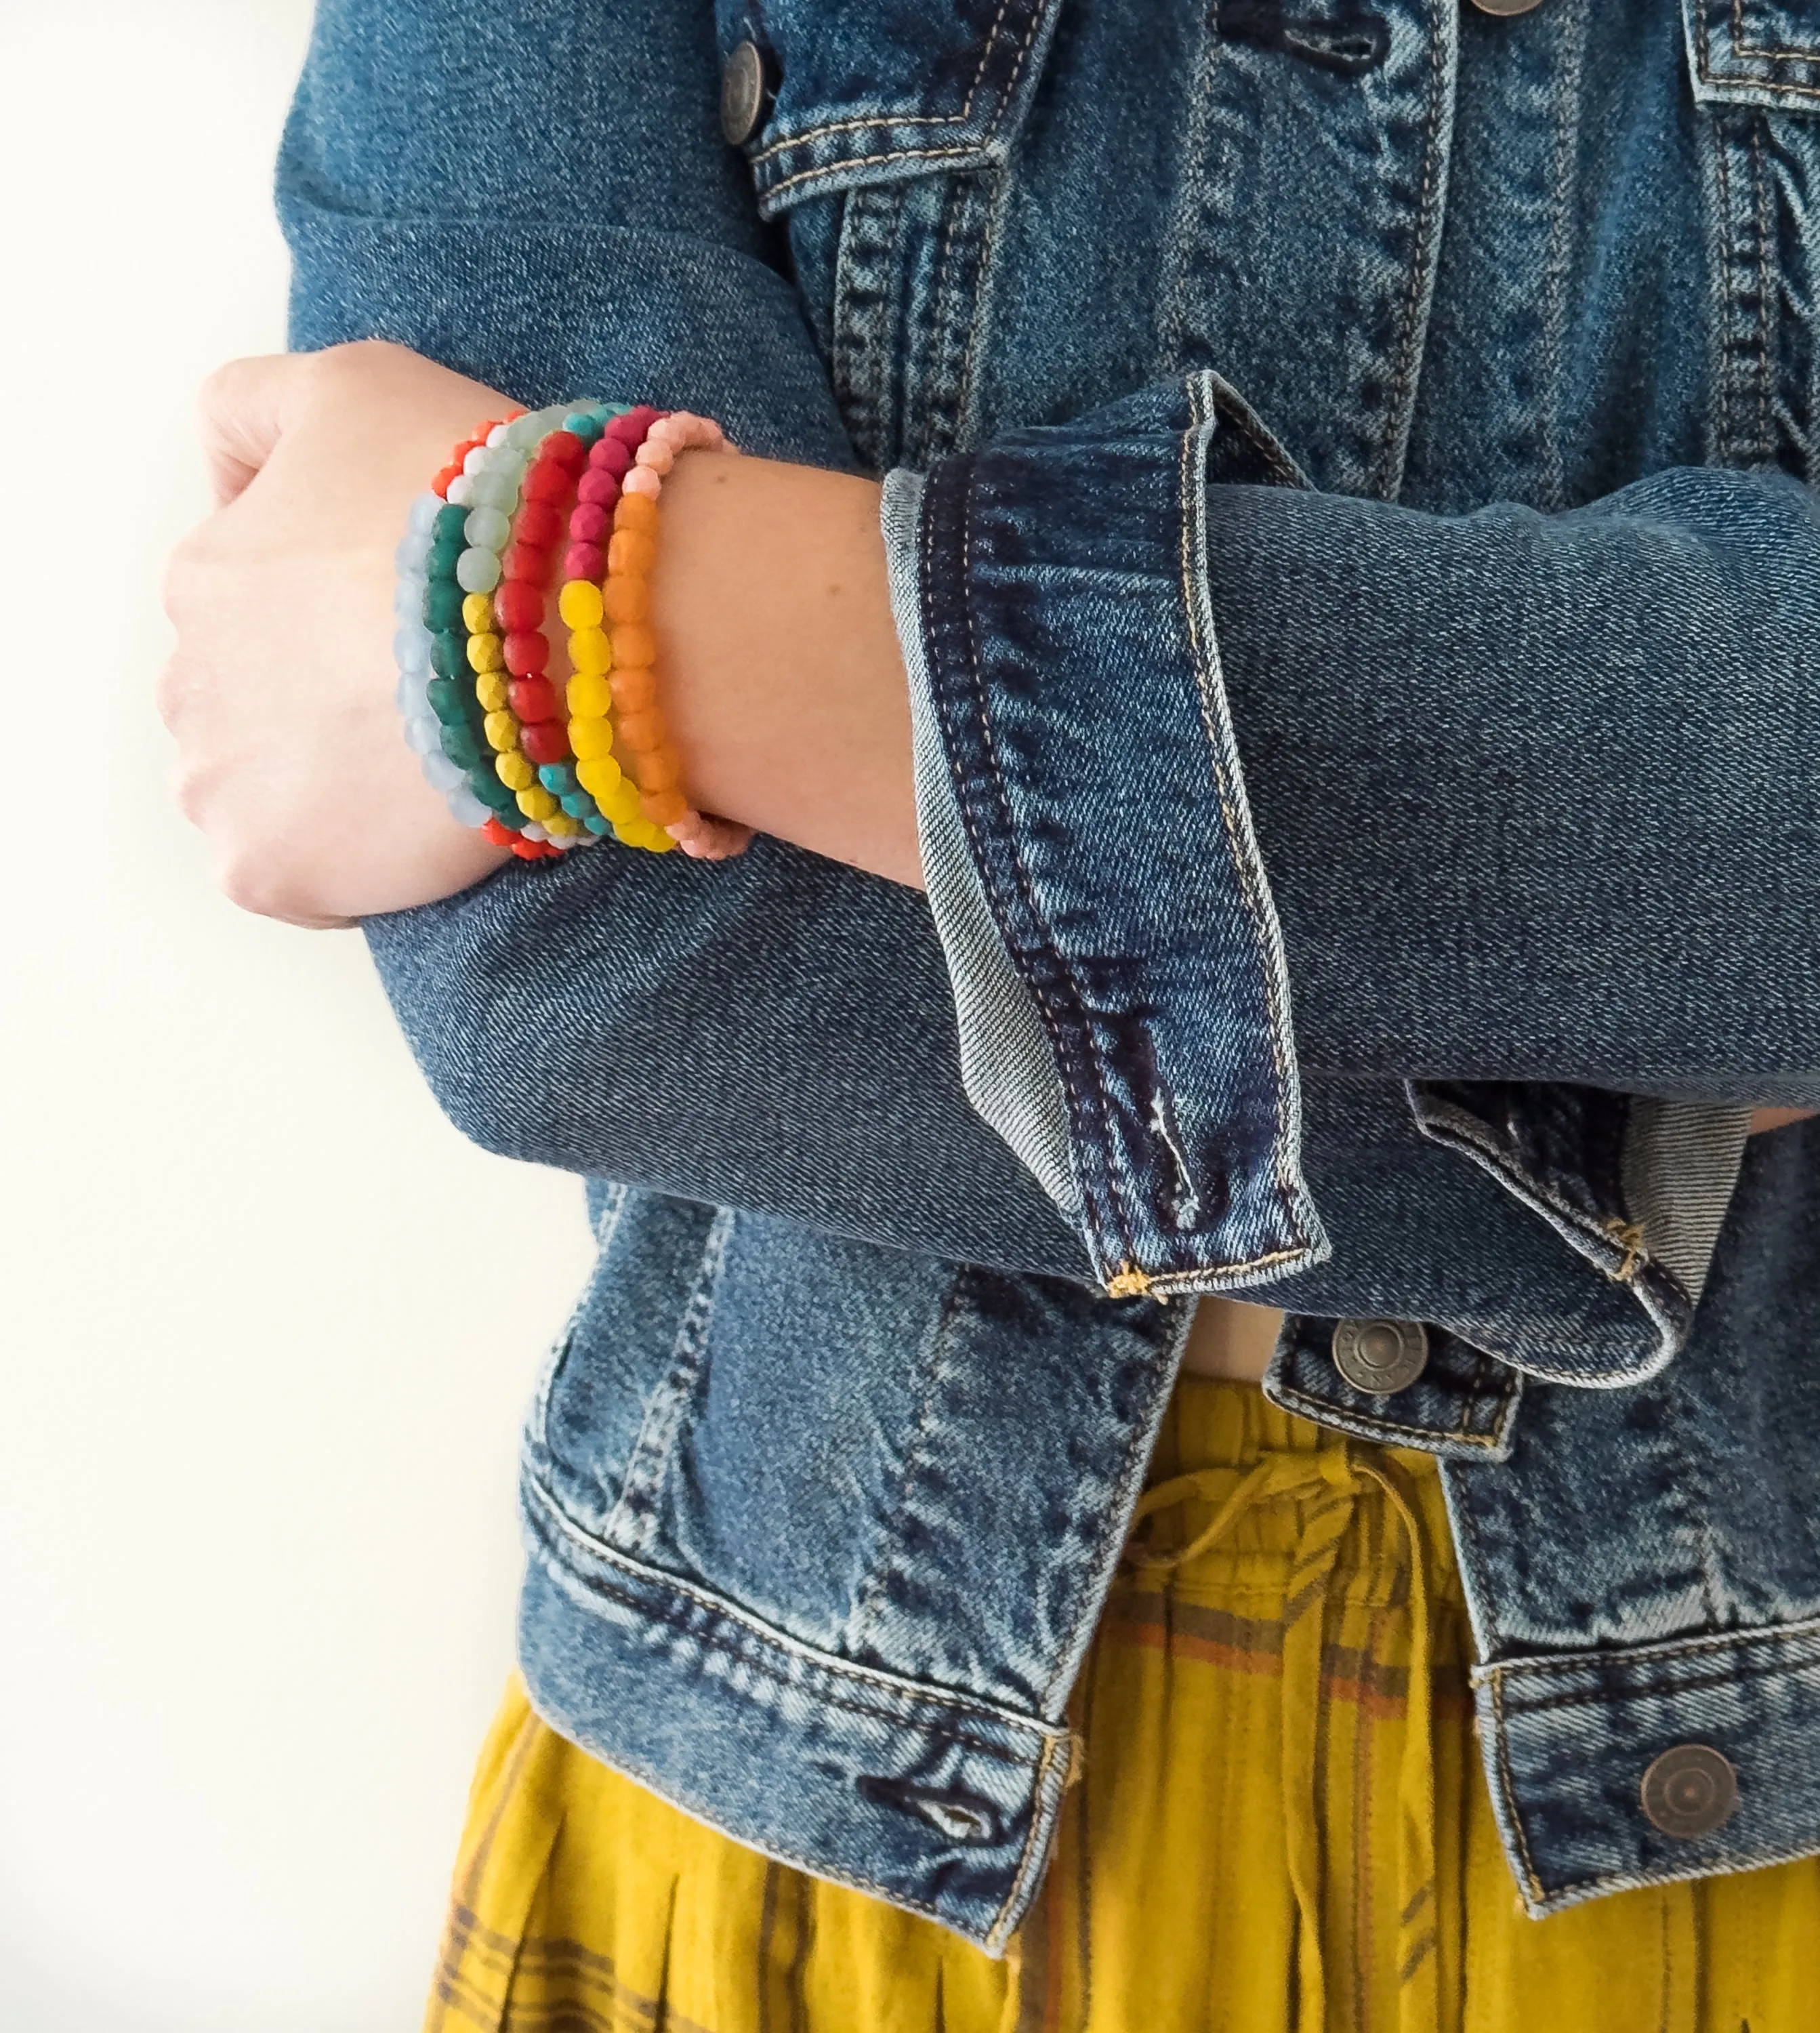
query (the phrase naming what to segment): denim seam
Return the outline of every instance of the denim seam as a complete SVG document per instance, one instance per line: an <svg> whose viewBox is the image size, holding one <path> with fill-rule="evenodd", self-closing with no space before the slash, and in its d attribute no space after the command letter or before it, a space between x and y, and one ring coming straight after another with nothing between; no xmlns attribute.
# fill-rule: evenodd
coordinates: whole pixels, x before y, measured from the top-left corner
<svg viewBox="0 0 1820 2033"><path fill-rule="evenodd" d="M1501 1683L1494 1682L1491 1689L1493 1717L1494 1748L1500 1789L1507 1821L1516 1845L1526 1890L1534 1903L1547 1897L1536 1870L1517 1797L1509 1757L1508 1732L1504 1715Z"/></svg>
<svg viewBox="0 0 1820 2033"><path fill-rule="evenodd" d="M1774 446L1771 419L1773 385L1771 307L1770 223L1762 155L1762 120L1753 118L1749 126L1749 144L1757 234L1755 245L1758 298L1757 378L1758 388L1758 446L1764 456L1773 456Z"/></svg>
<svg viewBox="0 0 1820 2033"><path fill-rule="evenodd" d="M825 123L781 138L749 158L755 169L781 152L831 134L881 126L929 127L965 124L998 43L1011 0L1002 1L961 110L953 116L904 115L884 113ZM1041 0L1035 0L1010 80L1007 83L999 110L981 139L990 137L1003 120L1045 9ZM850 164L833 164L827 168L844 167ZM781 182L773 189L786 187Z"/></svg>
<svg viewBox="0 0 1820 2033"><path fill-rule="evenodd" d="M950 178L942 209L942 220L929 326L926 339L926 369L932 370L949 339L949 322L956 222L964 203L964 194L955 179ZM926 401L919 435L926 450L933 453L935 402ZM951 402L947 414L941 419L947 445L951 447L958 439L957 421ZM945 398L948 384L944 374L938 393Z"/></svg>
<svg viewBox="0 0 1820 2033"><path fill-rule="evenodd" d="M989 1950L995 1949L1014 1926L1024 1885L1032 1871L1049 1850L1050 1817L1038 1808L1046 1780L1058 1752L1073 1757L1072 1739L1066 1735L1051 1739L1045 1744L1032 1780L1031 1818L1012 1886L994 1917L985 1938Z"/></svg>
<svg viewBox="0 0 1820 2033"><path fill-rule="evenodd" d="M1620 1688L1590 1688L1567 1690L1522 1698L1519 1713L1525 1717L1639 1700L1663 1701L1715 1689L1739 1689L1753 1680L1776 1676L1789 1669L1800 1670L1799 1663L1773 1661L1764 1665L1727 1661L1710 1671L1665 1684Z"/></svg>
<svg viewBox="0 0 1820 2033"><path fill-rule="evenodd" d="M1503 1444L1502 1422L1507 1416L1509 1401L1518 1387L1514 1378L1504 1393L1504 1402L1500 1410L1500 1428L1485 1435L1468 1432L1464 1423L1454 1428L1410 1425L1336 1406L1288 1384L1272 1386L1277 1401L1326 1425L1336 1413L1382 1436L1396 1435L1417 1440L1445 1440L1453 1443L1491 1451Z"/></svg>
<svg viewBox="0 0 1820 2033"><path fill-rule="evenodd" d="M1731 0L1732 47L1736 54L1748 57L1771 59L1789 59L1811 64L1820 64L1820 49L1795 50L1753 45L1744 40L1743 0Z"/></svg>
<svg viewBox="0 0 1820 2033"><path fill-rule="evenodd" d="M1705 1650L1735 1651L1741 1646L1769 1644L1803 1644L1820 1641L1820 1617L1792 1624L1735 1632L1711 1634L1642 1646L1626 1647L1616 1663L1642 1665L1687 1656ZM1499 1678L1515 1679L1526 1675L1547 1675L1586 1672L1590 1666L1613 1662L1588 1654L1530 1660L1507 1660L1473 1668L1474 1684L1488 1683Z"/></svg>
<svg viewBox="0 0 1820 2033"><path fill-rule="evenodd" d="M1114 1485L1108 1513L1128 1518L1137 1499L1133 1484L1142 1481L1171 1392L1166 1389L1157 1394L1148 1424L1132 1423L1123 1462ZM1085 1645L1081 1627L1092 1604L1096 1623L1103 1608L1104 1589L1084 1589L1079 1607L1059 1652L1057 1670L1043 1690L1040 1705L1046 1714L1052 1709L1058 1689L1078 1671L1078 1659ZM1175 1375L1193 1324L1194 1309L1189 1309L1172 1339L1170 1354L1170 1375ZM1105 1586L1109 1589L1125 1551L1122 1534L1105 1574Z"/></svg>
<svg viewBox="0 0 1820 2033"><path fill-rule="evenodd" d="M729 1601L697 1589L678 1577L626 1556L575 1524L534 1475L526 1477L525 1486L557 1529L601 1563L635 1571L652 1586L679 1595L703 1612L724 1619L748 1634L755 1645L790 1652L811 1671L832 1679L862 1680L898 1698L904 1708L920 1708L934 1705L971 1709L1028 1735L1039 1745L1062 1733L1036 1720L993 1711L952 1694L890 1681L874 1670L821 1653L751 1619ZM642 1622L663 1623L712 1649L719 1651L791 1691L895 1728L913 1728L942 1738L998 1763L1020 1768L1029 1762L1030 1754L991 1743L919 1714L907 1715L804 1684L758 1654L687 1623L680 1612L651 1605L626 1586L567 1567L537 1548L534 1554L552 1578L608 1597L633 1612Z"/></svg>
<svg viewBox="0 0 1820 2033"><path fill-rule="evenodd" d="M1414 225L1414 243L1398 344L1398 357L1389 410L1389 430L1382 444L1372 477L1372 491L1387 501L1399 496L1412 418L1412 401L1425 336L1424 300L1431 290L1439 253L1435 208L1445 195L1445 178L1436 193L1435 169L1446 82L1447 36L1452 35L1455 9L1447 0L1434 9L1429 33L1430 62L1429 101L1423 143L1423 169Z"/></svg>
<svg viewBox="0 0 1820 2033"><path fill-rule="evenodd" d="M1558 512L1565 503L1565 471L1560 444L1560 403L1563 379L1561 365L1567 312L1567 289L1571 261L1571 229L1578 190L1579 163L1575 146L1582 114L1588 17L1583 9L1574 9L1562 31L1569 44L1562 64L1568 88L1558 95L1554 153L1550 181L1554 195L1554 215L1550 230L1545 312L1545 335L1538 382L1548 392L1540 399L1539 422L1545 505Z"/></svg>
<svg viewBox="0 0 1820 2033"><path fill-rule="evenodd" d="M1229 851L1264 979L1275 1084L1275 1123L1271 1162L1283 1215L1299 1249L1273 1252L1264 1262L1278 1262L1306 1250L1309 1243L1300 1217L1298 1185L1291 1147L1299 1145L1300 1098L1298 1075L1294 1061L1286 962L1274 914L1258 893L1257 844L1249 829L1241 826L1237 792L1226 768L1229 754L1237 765L1236 739L1225 704L1223 675L1204 567L1205 553L1205 474L1208 447L1218 417L1214 390L1205 373L1197 373L1189 380L1189 425L1183 434L1178 470L1181 589L1194 666L1195 691Z"/></svg>
<svg viewBox="0 0 1820 2033"><path fill-rule="evenodd" d="M973 465L968 462L961 507L962 553L959 594L966 620L966 635L976 710L998 799L1007 847L1024 903L1078 1002L1078 987L1037 905L1011 818L1007 788L999 769L978 655L976 630L969 591ZM1046 990L1032 981L1026 982L1050 1041L1052 1055L1077 1123L1087 1116L1059 1020ZM925 640L935 639L931 602L934 575L931 552L934 519L925 509L923 525ZM977 867L983 872L988 863L972 799L963 793L957 796ZM932 687L952 754L956 736L946 686ZM1110 1155L1113 1144L1108 1099L1101 1084L1097 1097L1099 1129L1105 1151ZM1133 1253L1116 1194L1110 1196L1122 1242L1120 1260L1129 1262ZM1083 1189L1082 1211L1097 1233L1101 1226L1092 1192ZM1098 1064L1089 1044L1087 1061L1098 1082ZM1083 1031L1088 1027L1084 1012L1077 1012Z"/></svg>
<svg viewBox="0 0 1820 2033"><path fill-rule="evenodd" d="M923 1915L946 1926L953 1926L953 1919L934 1905L829 1864L825 1859L805 1857L777 1844L740 1836L741 1844L816 1878L844 1885L904 1909ZM660 1798L672 1803L710 1829L718 1829L713 1805L675 1783L672 1775L641 1760L611 1757L598 1749L589 1749L588 1756L642 1784ZM527 1697L542 1722L560 1736L567 1734L558 1718L544 1714L527 1683Z"/></svg>

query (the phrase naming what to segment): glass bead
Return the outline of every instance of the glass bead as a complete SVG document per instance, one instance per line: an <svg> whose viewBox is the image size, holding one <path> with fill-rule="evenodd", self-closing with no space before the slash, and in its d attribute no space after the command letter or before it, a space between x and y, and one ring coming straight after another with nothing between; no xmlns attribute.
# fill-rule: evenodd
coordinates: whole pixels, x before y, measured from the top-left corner
<svg viewBox="0 0 1820 2033"><path fill-rule="evenodd" d="M563 622L572 630L599 628L604 613L602 590L590 582L573 581L564 584L559 598L559 612Z"/></svg>
<svg viewBox="0 0 1820 2033"><path fill-rule="evenodd" d="M643 622L648 616L650 604L649 580L640 575L622 575L609 580L603 594L604 618L615 623Z"/></svg>
<svg viewBox="0 0 1820 2033"><path fill-rule="evenodd" d="M425 688L425 702L433 715L446 727L466 726L469 720L459 681L446 677L431 679Z"/></svg>
<svg viewBox="0 0 1820 2033"><path fill-rule="evenodd" d="M609 425L608 433L598 441L590 454L590 467L591 470L608 474L617 481L622 480L633 466L632 448L621 439L614 436Z"/></svg>
<svg viewBox="0 0 1820 2033"><path fill-rule="evenodd" d="M502 571L507 580L515 581L541 589L548 586L551 576L552 554L548 548L515 541L502 560Z"/></svg>
<svg viewBox="0 0 1820 2033"><path fill-rule="evenodd" d="M515 631L504 636L503 650L506 666L516 677L540 675L548 666L550 657L550 646L543 634L534 631Z"/></svg>
<svg viewBox="0 0 1820 2033"><path fill-rule="evenodd" d="M638 792L635 785L623 776L605 796L597 793L603 812L618 826L637 821L641 817Z"/></svg>
<svg viewBox="0 0 1820 2033"><path fill-rule="evenodd" d="M435 788L446 792L459 784L465 786L466 777L466 770L449 758L440 751L440 742L434 752L425 754L423 758L424 773Z"/></svg>
<svg viewBox="0 0 1820 2033"><path fill-rule="evenodd" d="M566 841L580 831L579 822L571 815L562 811L560 807L549 813L541 822L553 840Z"/></svg>
<svg viewBox="0 0 1820 2033"><path fill-rule="evenodd" d="M500 587L494 600L497 627L503 632L534 631L542 627L545 608L541 593L531 586L509 580Z"/></svg>
<svg viewBox="0 0 1820 2033"><path fill-rule="evenodd" d="M624 573L647 575L655 561L655 546L650 535L641 530L624 529L616 530L608 549L607 563L609 571L616 575Z"/></svg>
<svg viewBox="0 0 1820 2033"><path fill-rule="evenodd" d="M500 781L490 764L480 764L470 769L467 776L469 787L474 795L509 825L519 821L515 792Z"/></svg>
<svg viewBox="0 0 1820 2033"><path fill-rule="evenodd" d="M429 674L426 668L424 671L401 672L395 688L395 702L401 715L407 720L428 709L427 689Z"/></svg>
<svg viewBox="0 0 1820 2033"><path fill-rule="evenodd" d="M575 434L561 429L552 432L541 444L537 455L540 461L548 460L571 476L576 475L586 463L588 449Z"/></svg>
<svg viewBox="0 0 1820 2033"><path fill-rule="evenodd" d="M496 552L476 547L467 549L461 556L456 568L457 583L468 592L489 592L500 583L501 571L500 559Z"/></svg>
<svg viewBox="0 0 1820 2033"><path fill-rule="evenodd" d="M582 715L570 721L567 736L575 755L580 762L586 762L610 754L613 744L612 731L609 723L603 717Z"/></svg>
<svg viewBox="0 0 1820 2033"><path fill-rule="evenodd" d="M424 624L433 632L451 631L460 623L462 593L458 585L443 582L429 586L424 593L421 617Z"/></svg>
<svg viewBox="0 0 1820 2033"><path fill-rule="evenodd" d="M475 680L475 695L480 708L485 713L496 712L509 707L511 680L503 670L494 670L479 674Z"/></svg>
<svg viewBox="0 0 1820 2033"><path fill-rule="evenodd" d="M518 744L519 725L515 715L503 709L486 712L483 722L483 731L490 747L502 754L515 749Z"/></svg>
<svg viewBox="0 0 1820 2033"><path fill-rule="evenodd" d="M538 779L544 787L559 796L574 792L576 787L573 767L569 762L562 762L544 765L538 770Z"/></svg>
<svg viewBox="0 0 1820 2033"><path fill-rule="evenodd" d="M494 627L492 602L489 593L472 593L463 601L462 622L470 636L491 632Z"/></svg>
<svg viewBox="0 0 1820 2033"><path fill-rule="evenodd" d="M566 760L572 753L564 724L551 719L526 722L519 730L519 747L531 762L539 765Z"/></svg>
<svg viewBox="0 0 1820 2033"><path fill-rule="evenodd" d="M561 797L560 801L564 811L571 817L579 819L584 819L595 812L596 807L592 799L585 792L575 792Z"/></svg>
<svg viewBox="0 0 1820 2033"><path fill-rule="evenodd" d="M568 519L567 533L571 543L597 545L605 540L610 530L611 514L606 507L598 503L579 502Z"/></svg>
<svg viewBox="0 0 1820 2033"><path fill-rule="evenodd" d="M552 720L561 712L561 703L552 684L544 676L513 679L510 685L509 704L521 721L529 723Z"/></svg>
<svg viewBox="0 0 1820 2033"><path fill-rule="evenodd" d="M450 481L447 492L447 500L449 504L465 509L471 504L474 481L464 473L458 475Z"/></svg>
<svg viewBox="0 0 1820 2033"><path fill-rule="evenodd" d="M474 507L467 516L464 533L469 545L496 552L501 551L510 537L511 524L505 515L493 507L484 506Z"/></svg>
<svg viewBox="0 0 1820 2033"><path fill-rule="evenodd" d="M426 491L414 498L407 514L407 530L414 535L428 535L433 530L437 517L444 505L443 500L433 492Z"/></svg>
<svg viewBox="0 0 1820 2033"><path fill-rule="evenodd" d="M430 636L421 622L421 598L418 609L394 633L394 657L401 672L427 672L429 667Z"/></svg>
<svg viewBox="0 0 1820 2033"><path fill-rule="evenodd" d="M597 838L606 836L612 829L611 822L598 813L587 815L583 822L590 833Z"/></svg>
<svg viewBox="0 0 1820 2033"><path fill-rule="evenodd" d="M547 842L549 836L542 826L533 820L525 824L523 829L524 837L528 841L541 843Z"/></svg>
<svg viewBox="0 0 1820 2033"><path fill-rule="evenodd" d="M489 456L487 448L485 445L472 447L464 455L462 466L463 474L471 478L488 470Z"/></svg>
<svg viewBox="0 0 1820 2033"><path fill-rule="evenodd" d="M634 754L631 760L631 772L642 792L651 793L676 788L680 784L680 764L674 750L665 742L648 750Z"/></svg>
<svg viewBox="0 0 1820 2033"><path fill-rule="evenodd" d="M623 714L635 714L650 709L656 698L655 672L648 666L614 672L609 681L613 706Z"/></svg>
<svg viewBox="0 0 1820 2033"><path fill-rule="evenodd" d="M471 771L481 762L481 744L471 728L466 724L453 724L446 723L443 725L440 739L443 753L451 761Z"/></svg>
<svg viewBox="0 0 1820 2033"><path fill-rule="evenodd" d="M640 803L642 814L653 826L666 826L683 818L690 809L687 799L679 790L672 788L641 794Z"/></svg>
<svg viewBox="0 0 1820 2033"><path fill-rule="evenodd" d="M570 716L598 717L605 715L611 709L612 695L607 680L599 673L580 672L569 680L566 690L566 703Z"/></svg>
<svg viewBox="0 0 1820 2033"><path fill-rule="evenodd" d="M658 515L655 503L647 496L624 495L614 511L614 527L616 531L634 530L654 536Z"/></svg>
<svg viewBox="0 0 1820 2033"><path fill-rule="evenodd" d="M459 787L451 787L447 794L447 802L451 814L463 826L477 828L491 815L489 809L476 797L464 783Z"/></svg>
<svg viewBox="0 0 1820 2033"><path fill-rule="evenodd" d="M604 575L605 555L598 545L572 542L566 550L564 560L564 573L567 578L597 580Z"/></svg>
<svg viewBox="0 0 1820 2033"><path fill-rule="evenodd" d="M413 530L408 533L395 549L395 565L400 572L416 574L422 572L429 552L431 540L428 533Z"/></svg>
<svg viewBox="0 0 1820 2033"><path fill-rule="evenodd" d="M643 623L624 623L614 625L610 638L613 668L622 669L652 666L656 661L657 648L653 631Z"/></svg>
<svg viewBox="0 0 1820 2033"><path fill-rule="evenodd" d="M618 723L620 748L632 754L653 750L664 741L665 732L661 717L653 708L647 707L637 711L621 713Z"/></svg>
<svg viewBox="0 0 1820 2033"><path fill-rule="evenodd" d="M494 764L495 772L501 783L505 784L515 794L533 787L535 782L534 771L526 758L515 751L496 756Z"/></svg>
<svg viewBox="0 0 1820 2033"><path fill-rule="evenodd" d="M520 811L533 820L541 822L559 809L556 800L539 785L534 784L518 790L517 800Z"/></svg>
<svg viewBox="0 0 1820 2033"><path fill-rule="evenodd" d="M509 515L517 506L521 487L518 478L509 472L483 474L466 484L470 508L484 507Z"/></svg>
<svg viewBox="0 0 1820 2033"><path fill-rule="evenodd" d="M545 428L536 413L529 413L507 426L504 442L519 451L528 451L534 448Z"/></svg>
<svg viewBox="0 0 1820 2033"><path fill-rule="evenodd" d="M465 528L467 511L457 506L446 504L438 511L433 533L435 541L442 545L465 545Z"/></svg>
<svg viewBox="0 0 1820 2033"><path fill-rule="evenodd" d="M439 631L430 635L429 665L438 676L449 680L466 676L463 638L451 631Z"/></svg>
<svg viewBox="0 0 1820 2033"><path fill-rule="evenodd" d="M564 431L590 444L604 427L590 411L578 409L564 417L562 428Z"/></svg>
<svg viewBox="0 0 1820 2033"><path fill-rule="evenodd" d="M433 714L427 713L409 720L405 728L405 739L410 749L421 757L440 753L440 724Z"/></svg>
<svg viewBox="0 0 1820 2033"><path fill-rule="evenodd" d="M469 635L466 643L466 653L470 667L477 673L496 671L502 668L504 662L503 638L495 631Z"/></svg>
<svg viewBox="0 0 1820 2033"><path fill-rule="evenodd" d="M564 520L556 504L545 500L527 501L519 512L515 530L515 540L523 545L547 548L554 546L564 531Z"/></svg>
<svg viewBox="0 0 1820 2033"><path fill-rule="evenodd" d="M395 616L401 621L421 620L425 593L427 590L427 581L421 576L401 575L394 586L392 604Z"/></svg>
<svg viewBox="0 0 1820 2033"><path fill-rule="evenodd" d="M496 447L505 442L509 425L502 421L492 426L487 436L485 442L489 447Z"/></svg>
<svg viewBox="0 0 1820 2033"><path fill-rule="evenodd" d="M621 766L614 757L610 754L586 759L576 766L575 774L583 788L597 801L604 801L612 795L624 778Z"/></svg>
<svg viewBox="0 0 1820 2033"><path fill-rule="evenodd" d="M569 648L571 661L577 672L604 674L613 668L616 660L616 645L612 644L605 632L597 627L576 628L570 636ZM646 658L647 664L653 659Z"/></svg>

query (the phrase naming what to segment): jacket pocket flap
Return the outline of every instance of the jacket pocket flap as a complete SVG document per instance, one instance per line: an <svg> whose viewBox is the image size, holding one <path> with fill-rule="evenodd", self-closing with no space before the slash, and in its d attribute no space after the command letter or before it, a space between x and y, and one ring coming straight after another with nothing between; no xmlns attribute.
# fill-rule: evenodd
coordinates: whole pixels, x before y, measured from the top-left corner
<svg viewBox="0 0 1820 2033"><path fill-rule="evenodd" d="M721 0L720 30L723 60L744 41L757 45L769 89L766 118L746 145L763 215L770 217L811 192L892 180L927 170L976 168L1002 162L1032 95L1058 2L1055 0L871 0L863 6L829 0L766 0L757 6Z"/></svg>
<svg viewBox="0 0 1820 2033"><path fill-rule="evenodd" d="M1788 111L1820 113L1820 0L1683 0L1689 54L1695 99L1700 102L1754 105Z"/></svg>

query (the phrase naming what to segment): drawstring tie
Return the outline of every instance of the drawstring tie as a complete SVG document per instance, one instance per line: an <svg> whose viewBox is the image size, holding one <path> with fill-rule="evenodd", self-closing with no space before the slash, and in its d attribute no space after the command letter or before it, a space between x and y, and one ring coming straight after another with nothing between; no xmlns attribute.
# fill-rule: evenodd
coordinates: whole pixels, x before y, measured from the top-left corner
<svg viewBox="0 0 1820 2033"><path fill-rule="evenodd" d="M1177 1570L1219 1544L1254 1504L1312 1499L1294 1557L1284 1609L1282 1782L1288 1868L1297 1906L1298 2033L1325 2033L1326 1991L1320 1924L1320 1847L1318 1806L1313 1795L1327 1595L1340 1544L1359 1497L1376 1488L1401 1523L1410 1548L1411 1635L1406 1731L1399 1785L1399 2033L1435 2033L1441 2023L1436 1971L1435 1802L1427 1546L1417 1501L1407 1477L1392 1460L1346 1441L1313 1453L1267 1452L1222 1501L1219 1495L1231 1470L1204 1470L1174 1477L1148 1490L1137 1503L1133 1523L1190 1499L1219 1504L1212 1520L1184 1548L1159 1552L1134 1540L1126 1552L1127 1563L1144 1573Z"/></svg>

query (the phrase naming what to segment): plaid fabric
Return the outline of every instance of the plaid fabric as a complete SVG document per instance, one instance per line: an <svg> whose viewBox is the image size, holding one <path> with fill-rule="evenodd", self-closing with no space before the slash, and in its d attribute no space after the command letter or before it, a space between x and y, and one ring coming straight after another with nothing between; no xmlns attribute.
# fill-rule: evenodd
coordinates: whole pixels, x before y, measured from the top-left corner
<svg viewBox="0 0 1820 2033"><path fill-rule="evenodd" d="M1170 1413L1133 1547L1078 1689L1074 1719L1088 1750L1043 1894L1007 1957L997 1962L932 1923L739 1847L576 1750L538 1720L518 1683L509 1689L481 1756L425 2030L429 2033L1791 2033L1814 2024L1811 1954L1820 1936L1820 1861L1628 1893L1534 1922L1523 1916L1499 1848L1470 1733L1464 1611L1431 1458L1365 1447L1282 1413L1247 1387L1185 1378Z"/></svg>

